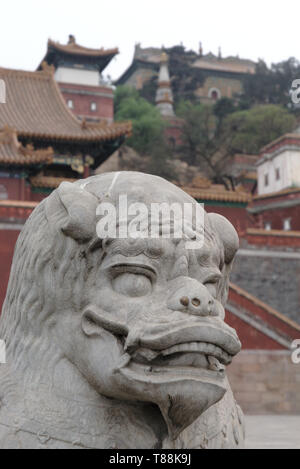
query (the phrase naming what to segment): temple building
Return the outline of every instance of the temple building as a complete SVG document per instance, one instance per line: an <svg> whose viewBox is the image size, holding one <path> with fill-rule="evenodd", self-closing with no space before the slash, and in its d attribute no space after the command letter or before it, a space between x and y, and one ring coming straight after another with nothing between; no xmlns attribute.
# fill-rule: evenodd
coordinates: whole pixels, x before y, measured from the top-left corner
<svg viewBox="0 0 300 469"><path fill-rule="evenodd" d="M122 144L131 131L131 123L109 123L105 122L93 123L77 119L66 105L54 77L54 67L44 63L43 67L40 71L32 72L4 69L0 69L0 78L6 83L6 104L1 104L0 113L0 130L7 135L1 138L7 140L14 130L12 144L14 149L20 144L18 152L23 151L30 145L30 150L42 150L51 147L53 154L51 164L39 164L34 171L21 170L16 171L15 158L12 151L6 156L11 159L11 165L6 163L5 168L1 163L0 183L6 190L8 199L27 200L40 200L55 187L59 184L61 178L74 180L88 175ZM16 179L21 180L20 185L26 189L20 191L20 196L16 197L15 192Z"/></svg>
<svg viewBox="0 0 300 469"><path fill-rule="evenodd" d="M222 57L220 49L218 55L211 53L203 54L203 49L201 44L198 53L191 51L186 51L182 45L169 48L142 48L140 44L136 44L135 49L134 56L131 64L119 78L116 82L117 85L129 85L141 91L150 86L156 80L160 73L160 64L162 52L166 52L169 57L170 76L177 81L178 87L173 91L176 102L179 98L190 99L191 95L200 101L205 102L212 103L223 97L233 98L243 92L243 81L247 75L251 75L255 73L256 63L250 60L237 57Z"/></svg>
<svg viewBox="0 0 300 469"><path fill-rule="evenodd" d="M52 148L35 150L32 145L23 146L18 140L16 130L6 126L0 132L0 200L11 200L20 201L32 199L30 184L41 170L49 165L53 164L54 153Z"/></svg>
<svg viewBox="0 0 300 469"><path fill-rule="evenodd" d="M74 36L70 34L68 43L64 45L49 39L46 54L38 68L41 71L44 61L49 65L53 65L55 69L55 79L59 86L67 105L78 118L96 122L103 121L112 122L114 117L113 108L113 98L114 96L113 87L108 81L103 79L103 71L109 63L118 53L118 48L106 50L102 48L96 49L87 48L77 44Z"/></svg>
<svg viewBox="0 0 300 469"><path fill-rule="evenodd" d="M193 62L192 67L202 72L204 77L203 85L199 87L195 90L195 94L201 102L208 102L215 101L223 97L232 98L243 93L243 80L247 75L251 75L255 73L256 63L248 59L242 59L238 57L222 57L220 48L217 56L210 52L210 53L203 55L202 48L200 46L199 57Z"/></svg>
<svg viewBox="0 0 300 469"><path fill-rule="evenodd" d="M237 186L234 190L227 190L223 184L214 184L206 178L198 174L188 185L181 186L181 188L199 202L204 204L205 210L208 212L216 212L226 217L234 225L240 236L244 235L249 225L249 218L247 212L247 206L251 203L252 199L251 193L241 185Z"/></svg>
<svg viewBox="0 0 300 469"><path fill-rule="evenodd" d="M257 195L254 197L252 206L249 211L255 219L257 227L270 231L278 230L291 231L300 231L300 134L298 133L284 135L267 145L261 151L260 158L257 163L258 187Z"/></svg>
<svg viewBox="0 0 300 469"><path fill-rule="evenodd" d="M27 218L38 203L63 181L71 182L88 176L116 150L117 150L131 133L131 123L111 122L111 118L91 122L86 118L78 119L67 105L54 75L60 69L53 64L49 65L44 61L40 69L33 72L0 68L0 83L4 83L4 94L0 108L0 280L0 305L2 304L5 294L15 242ZM103 67L109 60L108 54L103 60Z"/></svg>

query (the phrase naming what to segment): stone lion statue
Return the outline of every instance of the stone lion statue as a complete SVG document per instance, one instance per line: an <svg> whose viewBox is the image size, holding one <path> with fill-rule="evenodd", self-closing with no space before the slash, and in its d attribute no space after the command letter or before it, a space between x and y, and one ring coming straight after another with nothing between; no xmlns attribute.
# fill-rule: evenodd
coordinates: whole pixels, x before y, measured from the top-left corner
<svg viewBox="0 0 300 469"><path fill-rule="evenodd" d="M204 240L201 248L187 249L185 240L174 237L100 238L97 232L97 208L103 200L116 206L120 194L126 194L130 203L142 203L147 206L154 202L196 206L197 202L179 188L159 177L135 172L123 172L98 175L72 183L64 183L37 207L27 221L17 241L7 293L0 320L0 338L7 343L7 363L0 366L0 448L238 448L243 447L243 415L235 401L226 377L226 367L240 350L241 345L235 331L224 322L224 306L227 298L229 274L234 256L238 248L238 237L232 225L222 216L204 213Z"/></svg>

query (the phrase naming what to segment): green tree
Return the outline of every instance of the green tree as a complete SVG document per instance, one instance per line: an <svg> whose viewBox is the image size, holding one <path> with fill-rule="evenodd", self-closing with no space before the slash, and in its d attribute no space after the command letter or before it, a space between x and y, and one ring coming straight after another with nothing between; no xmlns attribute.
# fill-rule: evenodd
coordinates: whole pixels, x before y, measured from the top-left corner
<svg viewBox="0 0 300 469"><path fill-rule="evenodd" d="M287 60L274 64L273 63L270 68L263 60L259 60L256 66L256 74L245 76L243 86L244 92L240 100L242 107L249 107L260 104L274 104L287 106L291 106L290 92L293 80L300 77L300 63L294 58L292 57Z"/></svg>
<svg viewBox="0 0 300 469"><path fill-rule="evenodd" d="M284 108L280 106L272 105L266 105L264 106L257 106L250 109L233 113L226 118L226 133L232 134L232 150L235 152L255 154L259 152L262 147L274 140L283 134L291 131L294 127L296 123L295 117Z"/></svg>
<svg viewBox="0 0 300 469"><path fill-rule="evenodd" d="M114 94L114 111L115 117L121 109L123 101L126 99L133 98L137 100L139 98L139 94L137 90L134 88L129 86L123 85L116 87Z"/></svg>
<svg viewBox="0 0 300 469"><path fill-rule="evenodd" d="M216 131L218 133L221 129L225 118L230 114L231 114L236 111L236 105L234 100L226 97L222 97L221 99L217 100L213 107L213 112L216 117L217 121L216 124L218 128Z"/></svg>
<svg viewBox="0 0 300 469"><path fill-rule="evenodd" d="M184 119L184 123L182 133L181 157L191 165L199 166L202 171L216 182L225 182L228 178L227 167L233 155L231 142L232 140L232 135L229 131L228 126L220 125L220 121L223 121L223 117L215 115L213 106L201 104L194 104L182 101L177 108L177 114Z"/></svg>
<svg viewBox="0 0 300 469"><path fill-rule="evenodd" d="M131 120L133 129L132 136L126 141L127 145L132 147L142 156L148 157L149 161L148 172L166 177L174 177L168 160L171 156L171 152L164 136L164 131L166 125L156 107L140 96L137 90L127 86L120 86L116 88L114 105L115 107L115 121Z"/></svg>
<svg viewBox="0 0 300 469"><path fill-rule="evenodd" d="M132 136L127 140L127 144L142 154L149 154L153 148L157 141L161 140L164 128L164 123L158 110L143 98L139 96L138 92L135 90L125 86L121 86L117 88L115 95L115 121L124 121L129 120L132 122L133 130Z"/></svg>
<svg viewBox="0 0 300 469"><path fill-rule="evenodd" d="M217 101L214 105L213 111L215 116L221 121L228 115L236 111L236 108L234 100L226 97L222 97L221 99L217 100Z"/></svg>
<svg viewBox="0 0 300 469"><path fill-rule="evenodd" d="M177 112L184 120L181 153L181 158L192 165L199 166L202 171L216 182L226 182L230 180L232 185L234 181L231 177L231 163L234 153L246 153L255 154L259 152L262 147L283 134L292 130L296 122L295 117L284 108L280 106L272 105L257 106L248 110L231 112L235 109L230 102L224 101L215 106L200 104L194 104L182 101L177 108Z"/></svg>

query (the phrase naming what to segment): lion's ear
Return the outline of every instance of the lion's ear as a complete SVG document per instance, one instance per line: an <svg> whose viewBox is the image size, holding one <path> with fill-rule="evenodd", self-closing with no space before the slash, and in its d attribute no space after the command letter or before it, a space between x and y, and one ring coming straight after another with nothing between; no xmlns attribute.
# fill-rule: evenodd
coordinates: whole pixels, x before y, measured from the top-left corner
<svg viewBox="0 0 300 469"><path fill-rule="evenodd" d="M238 235L235 229L231 223L224 217L218 214L214 213L209 213L208 216L213 229L216 233L223 247L224 251L224 265L222 270L223 278L220 287L220 296L222 304L225 305L228 296L229 282L229 277L235 255L239 247L239 240Z"/></svg>
<svg viewBox="0 0 300 469"><path fill-rule="evenodd" d="M67 182L63 182L46 200L46 216L51 228L62 231L65 235L71 237L79 242L87 242L96 234L96 212L98 201L96 197L79 186L75 184Z"/></svg>
<svg viewBox="0 0 300 469"><path fill-rule="evenodd" d="M235 229L231 223L227 219L221 215L214 213L210 213L208 214L210 222L212 225L214 230L217 234L223 245L224 249L224 259L226 264L231 263L239 247L239 240L238 235Z"/></svg>

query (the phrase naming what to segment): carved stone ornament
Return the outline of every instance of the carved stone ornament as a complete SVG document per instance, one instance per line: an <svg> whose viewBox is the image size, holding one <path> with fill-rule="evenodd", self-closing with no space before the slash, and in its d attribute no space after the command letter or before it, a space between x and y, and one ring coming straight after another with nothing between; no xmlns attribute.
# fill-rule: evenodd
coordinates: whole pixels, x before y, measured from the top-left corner
<svg viewBox="0 0 300 469"><path fill-rule="evenodd" d="M176 186L159 177L135 172L102 174L72 183L63 183L47 198L39 204L27 221L17 241L6 298L0 319L0 338L6 342L6 364L0 364L0 448L242 448L244 437L243 415L235 401L226 376L226 367L242 348L236 332L224 322L224 307L228 292L229 273L238 245L238 236L231 224L221 215L204 213L204 242L201 248L187 250L186 239L173 237L99 238L96 229L99 218L97 208L103 201L117 207L120 195L127 194L128 204L139 203L149 207L155 203L200 205Z"/></svg>

